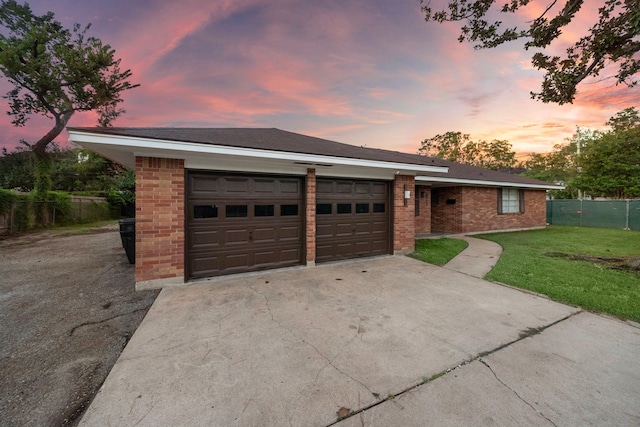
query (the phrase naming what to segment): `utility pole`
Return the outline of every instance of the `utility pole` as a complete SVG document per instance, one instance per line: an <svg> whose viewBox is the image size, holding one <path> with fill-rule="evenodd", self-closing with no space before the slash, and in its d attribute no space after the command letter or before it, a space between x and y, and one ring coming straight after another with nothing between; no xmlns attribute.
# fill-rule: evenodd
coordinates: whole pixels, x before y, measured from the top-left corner
<svg viewBox="0 0 640 427"><path fill-rule="evenodd" d="M577 159L578 163L580 162L581 146L581 135L579 132L579 128L578 128L576 145L577 143ZM579 188L578 191L578 199L582 201L582 192ZM577 170L578 174L582 173L581 172L581 167L579 166L578 165Z"/></svg>

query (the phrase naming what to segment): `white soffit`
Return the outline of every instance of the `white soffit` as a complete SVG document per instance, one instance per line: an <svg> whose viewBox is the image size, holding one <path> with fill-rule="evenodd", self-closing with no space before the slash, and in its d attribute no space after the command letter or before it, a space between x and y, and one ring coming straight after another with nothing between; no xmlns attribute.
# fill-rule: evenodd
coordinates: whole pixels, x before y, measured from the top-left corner
<svg viewBox="0 0 640 427"><path fill-rule="evenodd" d="M241 170L244 164L251 171L262 166L267 169L278 168L280 173L288 173L282 167L298 166L306 174L306 168L315 168L323 171L322 175L328 176L332 175L340 176L349 171L358 176L362 175L389 176L397 173L411 175L428 172L447 173L449 168L443 167L379 161L320 155L256 149L186 142L98 134L82 131L69 130L70 140L128 167L135 168L135 156L184 159L188 168L218 169L229 169L230 163L242 162L232 170ZM381 173L372 173L371 169L378 169Z"/></svg>
<svg viewBox="0 0 640 427"><path fill-rule="evenodd" d="M553 190L564 189L564 186L556 185L532 184L526 183L506 182L463 179L443 177L421 176L416 176L416 184L441 183L478 186L503 187L531 188L534 189L548 189Z"/></svg>

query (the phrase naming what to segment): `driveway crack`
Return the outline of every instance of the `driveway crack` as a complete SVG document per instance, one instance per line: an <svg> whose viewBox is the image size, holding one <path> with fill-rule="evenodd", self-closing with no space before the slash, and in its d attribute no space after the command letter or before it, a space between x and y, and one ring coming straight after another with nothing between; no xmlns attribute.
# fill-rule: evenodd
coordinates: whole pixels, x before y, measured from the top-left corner
<svg viewBox="0 0 640 427"><path fill-rule="evenodd" d="M510 391L520 400L528 406L545 419L554 426L558 427L553 421L546 416L539 410L519 395L519 393L508 385L502 380L498 377L496 373L486 361L481 358L478 358L478 361L488 368L495 378L501 384Z"/></svg>

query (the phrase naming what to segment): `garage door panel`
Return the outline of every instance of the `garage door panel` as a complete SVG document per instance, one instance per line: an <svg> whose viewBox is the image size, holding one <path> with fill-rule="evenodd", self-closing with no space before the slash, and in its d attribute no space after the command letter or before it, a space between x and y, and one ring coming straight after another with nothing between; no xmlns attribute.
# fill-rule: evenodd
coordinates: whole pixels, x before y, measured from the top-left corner
<svg viewBox="0 0 640 427"><path fill-rule="evenodd" d="M355 243L353 242L340 242L342 243L337 243L335 246L335 250L337 254L345 256L349 256L355 252Z"/></svg>
<svg viewBox="0 0 640 427"><path fill-rule="evenodd" d="M257 177L254 181L255 185L255 192L260 193L268 193L272 195L276 193L276 180L269 178L262 179Z"/></svg>
<svg viewBox="0 0 640 427"><path fill-rule="evenodd" d="M215 256L195 256L195 254L190 263L191 268L200 272L206 275L213 275L214 272L219 271L219 257Z"/></svg>
<svg viewBox="0 0 640 427"><path fill-rule="evenodd" d="M316 185L316 194L332 194L334 193L333 188L333 182L331 181L323 181L317 180Z"/></svg>
<svg viewBox="0 0 640 427"><path fill-rule="evenodd" d="M348 223L342 223L338 224L335 224L334 231L333 229L333 234L338 237L345 236L349 236L353 234L354 230L354 224Z"/></svg>
<svg viewBox="0 0 640 427"><path fill-rule="evenodd" d="M373 229L373 225L372 223L364 222L358 222L354 224L354 233L359 234L368 234L372 233Z"/></svg>
<svg viewBox="0 0 640 427"><path fill-rule="evenodd" d="M333 235L334 233L334 224L320 224L318 220L317 221L316 234L316 238L320 238L329 237Z"/></svg>
<svg viewBox="0 0 640 427"><path fill-rule="evenodd" d="M277 230L271 226L267 228L255 228L252 234L253 236L253 241L256 243L273 242L277 241Z"/></svg>
<svg viewBox="0 0 640 427"><path fill-rule="evenodd" d="M220 192L219 188L220 182L216 181L209 180L197 175L191 175L188 180L191 190L192 194L196 195L199 194L207 194L205 193L217 194Z"/></svg>
<svg viewBox="0 0 640 427"><path fill-rule="evenodd" d="M355 186L355 194L359 195L363 195L364 194L369 195L371 192L371 186L373 186L369 183L356 183Z"/></svg>
<svg viewBox="0 0 640 427"><path fill-rule="evenodd" d="M372 183L371 192L372 196L385 196L388 194L388 190L389 186L387 183Z"/></svg>
<svg viewBox="0 0 640 427"><path fill-rule="evenodd" d="M318 214L316 218L316 261L320 262L364 256L386 254L390 252L390 217L388 209L390 187L388 182L350 180L330 179L319 179L316 184L318 189L316 197Z"/></svg>
<svg viewBox="0 0 640 427"><path fill-rule="evenodd" d="M248 194L249 192L249 178L230 178L228 177L223 179L224 185L224 191L231 194L235 193Z"/></svg>
<svg viewBox="0 0 640 427"><path fill-rule="evenodd" d="M272 249L273 250L255 252L254 257L253 264L257 266L260 265L267 265L273 262L277 257L277 251Z"/></svg>
<svg viewBox="0 0 640 427"><path fill-rule="evenodd" d="M355 252L359 254L365 254L371 252L373 246L371 242L357 242L355 245Z"/></svg>
<svg viewBox="0 0 640 427"><path fill-rule="evenodd" d="M280 189L279 193L286 195L298 195L302 194L301 184L301 180L291 180L281 179L280 182Z"/></svg>
<svg viewBox="0 0 640 427"><path fill-rule="evenodd" d="M190 240L192 249L193 248L213 247L221 245L219 240L220 235L217 230L190 230Z"/></svg>
<svg viewBox="0 0 640 427"><path fill-rule="evenodd" d="M239 244L246 244L249 240L249 232L245 229L232 229L230 230L224 230L224 234L225 238L223 243L228 245Z"/></svg>
<svg viewBox="0 0 640 427"><path fill-rule="evenodd" d="M237 254L230 254L224 257L224 268L228 268L241 267L248 265L248 255L245 253L239 253Z"/></svg>
<svg viewBox="0 0 640 427"><path fill-rule="evenodd" d="M297 225L291 226L284 226L280 228L280 241L297 240L301 239L301 227Z"/></svg>
<svg viewBox="0 0 640 427"><path fill-rule="evenodd" d="M299 214L303 211L302 179L292 177L224 175L215 173L190 171L188 175L187 256L188 278L198 278L299 264L303 262L303 216Z"/></svg>
<svg viewBox="0 0 640 427"><path fill-rule="evenodd" d="M292 248L288 249L282 249L280 252L281 257L281 261L285 263L294 262L297 260L301 259L302 253L300 249L298 248Z"/></svg>
<svg viewBox="0 0 640 427"><path fill-rule="evenodd" d="M335 184L335 192L338 194L344 194L349 195L353 194L353 184L349 182L345 182L339 181Z"/></svg>

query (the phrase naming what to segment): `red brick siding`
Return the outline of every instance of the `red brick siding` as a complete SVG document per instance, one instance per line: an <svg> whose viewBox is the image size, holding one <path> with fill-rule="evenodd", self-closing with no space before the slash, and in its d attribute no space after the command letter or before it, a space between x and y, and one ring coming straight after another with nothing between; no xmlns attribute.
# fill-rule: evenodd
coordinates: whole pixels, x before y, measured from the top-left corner
<svg viewBox="0 0 640 427"><path fill-rule="evenodd" d="M432 207L432 230L458 233L464 233L484 231L539 227L546 225L546 194L544 190L524 190L525 206L525 213L498 214L498 189L481 187L449 187L438 189L439 197L438 205ZM455 199L457 203L449 205L445 204L447 199Z"/></svg>
<svg viewBox="0 0 640 427"><path fill-rule="evenodd" d="M431 199L432 212L431 223L431 230L436 231L456 233L462 232L462 187L444 187L442 188L435 188L434 192L437 196L437 200L434 198ZM456 202L448 205L447 200Z"/></svg>
<svg viewBox="0 0 640 427"><path fill-rule="evenodd" d="M414 200L415 194L415 180L413 176L396 175L394 180L393 199L393 245L394 253L401 253L412 252L415 248L415 218L414 214L415 210ZM411 191L411 197L408 201L405 207L404 194L405 184L407 190Z"/></svg>
<svg viewBox="0 0 640 427"><path fill-rule="evenodd" d="M185 182L184 161L176 159L167 159L144 157L136 157L136 261L135 270L136 282L175 277L184 277L184 212Z"/></svg>
<svg viewBox="0 0 640 427"><path fill-rule="evenodd" d="M316 170L311 168L307 170L306 189L306 240L305 244L306 248L306 259L307 263L311 263L315 262L316 248Z"/></svg>
<svg viewBox="0 0 640 427"><path fill-rule="evenodd" d="M430 201L431 195L431 187L425 186L416 186L416 192L415 196L419 202L419 211L415 217L415 234L427 234L431 232L431 205ZM415 199L414 201L414 210L415 208Z"/></svg>

